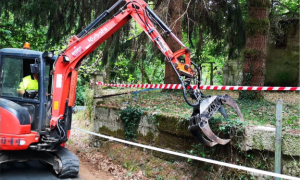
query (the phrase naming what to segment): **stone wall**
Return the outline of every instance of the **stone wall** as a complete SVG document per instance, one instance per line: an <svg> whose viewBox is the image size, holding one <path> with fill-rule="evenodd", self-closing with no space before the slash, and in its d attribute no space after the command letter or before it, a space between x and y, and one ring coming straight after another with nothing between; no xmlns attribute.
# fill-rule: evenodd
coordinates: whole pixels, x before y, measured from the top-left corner
<svg viewBox="0 0 300 180"><path fill-rule="evenodd" d="M191 149L191 145L196 142L190 134L188 130L188 125L187 121L183 121L175 117L168 117L161 115L154 115L150 113L144 112L144 113L140 120L139 126L137 130L137 140L145 143L164 148L169 148L175 150L185 151ZM121 120L119 115L121 110L117 108L109 107L97 106L95 109L94 120L93 124L94 132L98 132L103 134L110 135L120 138L124 139L124 124Z"/></svg>
<svg viewBox="0 0 300 180"><path fill-rule="evenodd" d="M141 118L137 133L137 141L141 143L161 148L170 149L174 151L180 151L186 153L187 151L192 149L192 145L197 143L188 131L188 121L175 117L166 116L159 114L154 115L150 113L145 112ZM239 139L226 146L217 145L214 149L222 148L226 149L226 147L230 146L237 149L245 154L250 151L254 151L258 154L269 154L270 158L266 158L263 162L268 168L265 170L273 171L274 165L275 135L275 128L271 127L253 126L247 126L244 130L243 138L239 138ZM95 106L94 127L94 132L125 139L124 132L124 125L119 116L121 110L113 107ZM283 173L286 174L300 177L300 132L283 132L282 137L283 140L282 145L282 152L283 156L282 160L283 168ZM176 159L176 157L164 154L153 152L154 155L161 158L169 160ZM260 158L253 158L252 161L261 161ZM221 152L218 160L222 160L222 153ZM241 156L237 158L243 159Z"/></svg>

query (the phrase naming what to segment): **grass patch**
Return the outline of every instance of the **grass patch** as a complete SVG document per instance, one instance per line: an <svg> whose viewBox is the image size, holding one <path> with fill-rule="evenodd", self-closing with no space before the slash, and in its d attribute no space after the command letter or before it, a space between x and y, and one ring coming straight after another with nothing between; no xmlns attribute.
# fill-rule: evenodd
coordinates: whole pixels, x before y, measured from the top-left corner
<svg viewBox="0 0 300 180"><path fill-rule="evenodd" d="M219 91L205 90L202 92L206 95L223 95L227 94L235 99L241 110L246 123L250 125L267 125L274 126L276 123L276 101L279 99L283 99L283 127L288 128L299 129L300 122L299 117L299 112L300 108L299 104L300 96L298 92L264 92L264 100L258 101L252 101L250 100L246 101L238 100L238 91ZM139 93L137 95L133 94L128 94L106 98L99 106L110 106L121 107L129 105L140 107L144 111L170 116L174 116L188 120L191 114L193 108L186 104L183 98L182 92L179 90L170 90L163 92L160 90L154 90L156 91L151 91ZM229 119L238 119L238 117L233 109L229 106L225 106L226 111L229 116ZM214 118L222 118L220 113L215 113Z"/></svg>

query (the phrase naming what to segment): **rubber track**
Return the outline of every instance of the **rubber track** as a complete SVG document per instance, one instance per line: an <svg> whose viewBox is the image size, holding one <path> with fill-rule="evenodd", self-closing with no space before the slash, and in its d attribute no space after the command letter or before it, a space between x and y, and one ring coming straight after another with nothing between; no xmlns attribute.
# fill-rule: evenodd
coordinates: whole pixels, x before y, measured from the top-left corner
<svg viewBox="0 0 300 180"><path fill-rule="evenodd" d="M56 153L55 153L57 157L61 159L62 163L62 170L60 174L58 176L61 178L73 178L78 176L79 170L79 161L78 157L66 148L62 147L59 147L59 148Z"/></svg>

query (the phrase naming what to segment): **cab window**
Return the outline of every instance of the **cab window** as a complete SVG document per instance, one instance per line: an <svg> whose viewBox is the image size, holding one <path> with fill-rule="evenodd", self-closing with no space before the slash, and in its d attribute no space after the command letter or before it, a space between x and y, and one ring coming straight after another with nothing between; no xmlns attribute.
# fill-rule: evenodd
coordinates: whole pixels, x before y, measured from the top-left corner
<svg viewBox="0 0 300 180"><path fill-rule="evenodd" d="M21 84L21 83L26 84L23 78L28 76L34 79L33 76L30 71L30 64L34 64L36 60L34 59L28 59L16 58L8 57L4 57L2 58L1 79L1 96L8 97L29 98L28 96L24 96L24 94L20 94L18 91L22 85ZM38 90L38 83L36 88L33 88Z"/></svg>
<svg viewBox="0 0 300 180"><path fill-rule="evenodd" d="M23 59L13 58L3 58L2 61L3 62L1 75L2 77L2 83L1 92L1 96L14 97L18 97L18 95L17 90L20 83L20 80L22 80L23 74Z"/></svg>

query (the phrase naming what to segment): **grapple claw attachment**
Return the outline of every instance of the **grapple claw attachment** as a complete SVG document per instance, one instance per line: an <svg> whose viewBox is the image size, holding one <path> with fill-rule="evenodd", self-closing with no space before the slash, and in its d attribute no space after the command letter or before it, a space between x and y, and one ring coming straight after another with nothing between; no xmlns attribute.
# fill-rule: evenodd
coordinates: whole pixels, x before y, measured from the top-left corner
<svg viewBox="0 0 300 180"><path fill-rule="evenodd" d="M212 147L216 145L217 144L219 143L209 141L202 136L199 130L192 130L190 131L191 133L196 139L197 140L201 143L207 146Z"/></svg>
<svg viewBox="0 0 300 180"><path fill-rule="evenodd" d="M200 127L202 131L206 136L207 137L214 142L218 143L216 144L220 144L224 145L226 144L231 140L229 139L222 139L216 136L212 131L208 123L208 120L204 120L206 119L204 117L201 119L205 119L202 121L206 122L201 124L200 123Z"/></svg>
<svg viewBox="0 0 300 180"><path fill-rule="evenodd" d="M226 95L224 96L215 96L202 100L198 108L194 108L194 110L193 114L190 119L189 129L192 135L200 142L205 145L212 147L216 145L216 144L220 144L224 145L228 143L231 139L222 139L215 135L212 131L209 125L209 121L212 116L218 111L222 114L225 119L228 119L228 116L222 104L226 104L232 107L237 113L241 121L243 121L243 116L237 104L230 96ZM200 129L203 133L209 140L202 136L200 131Z"/></svg>
<svg viewBox="0 0 300 180"><path fill-rule="evenodd" d="M237 113L239 117L240 121L244 121L243 116L240 110L240 109L237 104L231 97L226 94L226 95L221 97L221 99L222 103L230 106L235 109L235 110Z"/></svg>
<svg viewBox="0 0 300 180"><path fill-rule="evenodd" d="M228 119L228 116L226 112L224 107L222 105L218 110L223 116L225 119Z"/></svg>

